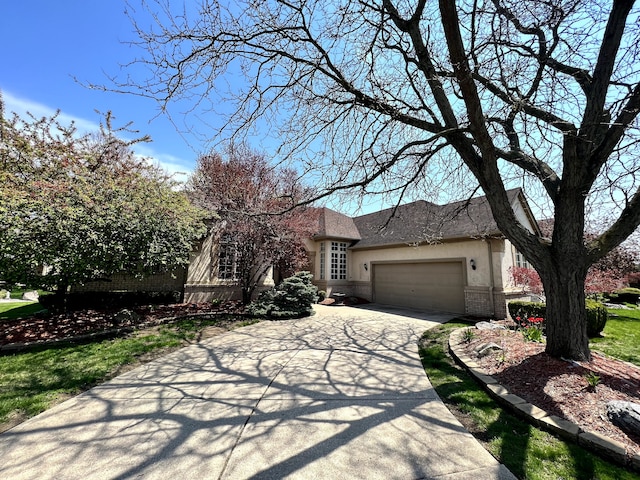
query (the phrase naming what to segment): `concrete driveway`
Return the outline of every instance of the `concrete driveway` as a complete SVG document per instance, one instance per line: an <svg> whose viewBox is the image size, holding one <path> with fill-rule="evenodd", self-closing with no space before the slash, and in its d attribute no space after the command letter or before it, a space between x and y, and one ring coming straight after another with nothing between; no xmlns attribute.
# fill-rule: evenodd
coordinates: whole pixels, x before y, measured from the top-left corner
<svg viewBox="0 0 640 480"><path fill-rule="evenodd" d="M447 314L433 312L422 314L390 309L316 306L317 316L294 321L267 322L242 328L185 348L120 376L19 425L0 435L0 478L13 479L183 479L431 479L474 479L515 478L468 434L437 397L420 364L416 341L423 331L450 318Z"/></svg>

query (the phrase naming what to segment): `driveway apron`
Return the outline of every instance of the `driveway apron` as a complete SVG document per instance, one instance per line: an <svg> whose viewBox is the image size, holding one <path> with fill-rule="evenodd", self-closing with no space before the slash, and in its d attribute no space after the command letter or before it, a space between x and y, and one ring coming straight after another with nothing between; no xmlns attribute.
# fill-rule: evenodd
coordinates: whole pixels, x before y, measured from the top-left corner
<svg viewBox="0 0 640 480"><path fill-rule="evenodd" d="M315 316L299 320L259 323L230 332L180 350L113 379L0 434L0 478L13 479L184 479L343 479L510 479L515 477L480 446L443 405L426 377L418 355L417 340L423 331L452 317L438 312L419 313L373 307L363 308L317 306Z"/></svg>

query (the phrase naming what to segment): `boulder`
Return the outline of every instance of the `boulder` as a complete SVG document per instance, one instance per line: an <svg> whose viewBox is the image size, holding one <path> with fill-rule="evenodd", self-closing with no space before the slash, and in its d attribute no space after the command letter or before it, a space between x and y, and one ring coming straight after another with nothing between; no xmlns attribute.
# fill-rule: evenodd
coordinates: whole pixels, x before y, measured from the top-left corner
<svg viewBox="0 0 640 480"><path fill-rule="evenodd" d="M501 346L494 343L489 343L483 345L477 349L477 353L478 357L483 357L488 355L492 353L493 352L503 350Z"/></svg>
<svg viewBox="0 0 640 480"><path fill-rule="evenodd" d="M494 330L499 329L503 330L507 328L506 327L502 325L489 322L485 321L483 321L476 323L475 326L478 330Z"/></svg>
<svg viewBox="0 0 640 480"><path fill-rule="evenodd" d="M32 291L28 291L24 292L22 296L22 300L33 301L38 301L39 297L38 291L34 290Z"/></svg>
<svg viewBox="0 0 640 480"><path fill-rule="evenodd" d="M138 314L130 310L126 309L122 309L115 314L112 318L112 321L115 326L129 326L134 324L141 318Z"/></svg>
<svg viewBox="0 0 640 480"><path fill-rule="evenodd" d="M611 401L606 404L607 411L607 415L613 424L617 426L627 433L631 433L637 436L640 436L640 404L623 401Z"/></svg>

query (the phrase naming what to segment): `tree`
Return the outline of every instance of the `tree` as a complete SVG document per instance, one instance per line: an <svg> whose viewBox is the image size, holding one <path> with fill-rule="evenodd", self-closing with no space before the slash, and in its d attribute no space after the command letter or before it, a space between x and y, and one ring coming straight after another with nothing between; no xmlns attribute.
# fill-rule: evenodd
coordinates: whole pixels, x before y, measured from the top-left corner
<svg viewBox="0 0 640 480"><path fill-rule="evenodd" d="M79 136L73 126L60 125L56 115L49 118L20 118L15 114L8 118L4 115L0 98L0 274L0 278L11 283L23 283L30 286L54 289L64 298L69 286L107 277L115 273L127 273L139 276L168 271L188 262L193 243L204 231L202 212L189 203L184 193L173 190L175 185L165 174L145 160L136 158L131 149L132 142L121 140L111 126L111 114L106 115L106 123L97 134Z"/></svg>
<svg viewBox="0 0 640 480"><path fill-rule="evenodd" d="M236 105L226 124L236 136L250 133L257 119L278 129L283 155L308 155L307 167L324 189L319 195L337 192L404 194L443 188L472 189L471 180L486 195L500 229L538 271L547 294L547 354L581 360L590 358L586 326L584 285L588 269L631 234L640 222L640 195L636 178L639 164L637 127L640 107L638 9L633 0L550 0L542 2L536 0L292 1L265 0L228 3L202 0L198 11L172 12L169 2L146 3L158 24L148 31L138 27L139 45L149 53L141 59L152 71L148 79L117 86L157 98L164 105L177 98L199 99L203 107ZM534 198L547 201L556 223L551 239L541 239L519 223L508 201L505 188L513 182L524 184L530 192L537 185ZM602 234L586 240L584 231L591 211L599 211L609 222Z"/></svg>
<svg viewBox="0 0 640 480"><path fill-rule="evenodd" d="M212 222L211 229L218 239L233 248L232 271L228 278L241 286L243 303L248 304L260 282L272 267L278 267L285 276L293 273L305 266L309 260L303 242L317 230L317 223L313 209L295 206L306 198L307 192L300 184L296 172L271 166L265 156L244 145L236 146L232 145L227 148L225 156L212 152L199 158L196 169L188 183L189 195L195 204L215 214L218 219Z"/></svg>

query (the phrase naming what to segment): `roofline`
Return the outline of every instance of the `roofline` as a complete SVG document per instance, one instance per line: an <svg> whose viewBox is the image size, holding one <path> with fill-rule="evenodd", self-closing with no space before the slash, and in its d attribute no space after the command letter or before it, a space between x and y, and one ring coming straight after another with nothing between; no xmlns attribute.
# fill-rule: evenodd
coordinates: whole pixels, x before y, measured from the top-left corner
<svg viewBox="0 0 640 480"><path fill-rule="evenodd" d="M518 194L516 198L519 200L528 218L530 223L534 229L534 233L539 237L542 237L542 233L539 227L538 223L533 214L527 200L522 188L518 188ZM513 210L513 204L512 207Z"/></svg>
<svg viewBox="0 0 640 480"><path fill-rule="evenodd" d="M450 237L439 239L436 241L429 241L425 240L417 242L401 242L359 246L356 244L348 248L351 250L356 251L354 250L362 251L374 249L408 247L413 246L434 245L446 243L453 243L457 242L493 239L498 240L507 238L500 232L496 231L485 235L475 235Z"/></svg>

